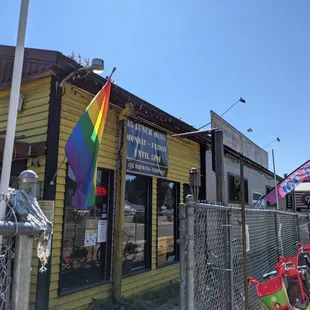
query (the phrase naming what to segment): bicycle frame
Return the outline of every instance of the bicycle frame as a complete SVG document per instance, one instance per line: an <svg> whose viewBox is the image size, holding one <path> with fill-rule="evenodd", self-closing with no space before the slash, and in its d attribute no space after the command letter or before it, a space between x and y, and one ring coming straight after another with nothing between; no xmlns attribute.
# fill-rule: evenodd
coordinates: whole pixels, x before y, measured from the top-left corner
<svg viewBox="0 0 310 310"><path fill-rule="evenodd" d="M296 242L296 244L298 247L298 254L300 255L304 255L304 259L305 257L306 259L307 268L310 269L310 244L303 244L299 242Z"/></svg>
<svg viewBox="0 0 310 310"><path fill-rule="evenodd" d="M124 248L123 251L123 257L124 257L126 261L132 261L135 259L137 254L139 253L138 249L138 245L135 243L129 242L130 238L132 238L132 237L124 232L124 234L128 237Z"/></svg>
<svg viewBox="0 0 310 310"><path fill-rule="evenodd" d="M304 289L303 286L305 279L305 275L300 273L299 262L300 251L298 250L295 256L287 258L285 258L282 256L279 257L279 262L276 266L275 268L279 273L279 274L283 276L287 276L291 282L289 285L297 285L299 289L300 295L299 297L301 298L300 303L304 305L304 304L309 303L309 298Z"/></svg>
<svg viewBox="0 0 310 310"><path fill-rule="evenodd" d="M264 277L272 277L263 282L259 282L253 278L249 278L249 282L256 285L257 294L268 309L277 309L288 310L293 309L290 303L289 292L290 289L298 288L296 303L296 305L302 309L305 309L309 302L309 296L308 291L305 291L304 285L305 275L300 270L305 266L299 266L299 257L302 252L299 248L295 256L287 258L280 256L278 264L275 267L275 271L264 276ZM284 277L288 278L290 282L288 289L285 288Z"/></svg>

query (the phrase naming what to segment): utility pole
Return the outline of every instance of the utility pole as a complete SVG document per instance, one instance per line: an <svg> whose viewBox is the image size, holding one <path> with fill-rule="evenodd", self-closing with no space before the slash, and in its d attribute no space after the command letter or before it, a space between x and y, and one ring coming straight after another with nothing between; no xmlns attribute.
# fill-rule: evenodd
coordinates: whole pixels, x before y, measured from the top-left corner
<svg viewBox="0 0 310 310"><path fill-rule="evenodd" d="M113 258L112 281L112 292L113 298L119 301L121 297L122 271L122 261L123 239L124 217L125 196L126 174L127 141L127 136L128 128L127 121L133 110L133 103L126 103L124 110L120 113L118 121L119 139L117 171L116 174L116 191L115 214L114 234L113 251Z"/></svg>

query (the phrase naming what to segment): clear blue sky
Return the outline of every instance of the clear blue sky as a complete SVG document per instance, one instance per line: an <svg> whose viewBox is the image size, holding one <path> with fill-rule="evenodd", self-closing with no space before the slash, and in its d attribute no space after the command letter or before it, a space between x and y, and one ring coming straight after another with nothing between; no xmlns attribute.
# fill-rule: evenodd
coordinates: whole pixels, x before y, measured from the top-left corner
<svg viewBox="0 0 310 310"><path fill-rule="evenodd" d="M210 109L220 114L242 96L247 104L239 104L224 116L227 121L244 133L250 127L255 131L247 136L260 146L264 146L277 137L281 137L281 142L273 144L268 150L275 148L277 173L290 172L310 158L309 131L307 121L309 103L310 61L310 0L293 1L289 0L236 0L232 1L216 0L158 0L154 1L138 0L91 0L87 1L69 0L30 0L26 45L30 47L57 50L67 55L74 52L88 58L99 57L104 58L107 74L115 65L118 69L114 77L119 85L177 117L181 117L187 122L198 127L210 121ZM0 20L0 44L16 45L20 0L4 0L1 5Z"/></svg>

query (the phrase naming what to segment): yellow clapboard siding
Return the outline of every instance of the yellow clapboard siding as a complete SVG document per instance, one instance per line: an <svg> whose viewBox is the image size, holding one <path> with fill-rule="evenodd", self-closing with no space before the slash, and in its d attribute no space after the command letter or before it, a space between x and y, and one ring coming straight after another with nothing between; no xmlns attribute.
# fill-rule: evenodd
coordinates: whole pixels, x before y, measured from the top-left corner
<svg viewBox="0 0 310 310"><path fill-rule="evenodd" d="M123 287L126 288L130 288L130 284L131 285L144 279L149 279L150 281L150 277L153 277L161 273L163 273L168 272L172 270L176 270L180 267L179 266L178 264L173 264L168 266L160 268L160 269L148 271L140 274L131 276L132 277L127 277L124 279L123 280Z"/></svg>
<svg viewBox="0 0 310 310"><path fill-rule="evenodd" d="M167 274L161 278L159 279L153 280L153 278L151 282L149 281L144 284L140 286L131 288L131 290L129 291L124 292L123 296L126 297L134 295L137 295L147 291L153 290L154 288L165 285L168 282L177 280L179 278L179 274L177 273L173 273L171 274Z"/></svg>
<svg viewBox="0 0 310 310"><path fill-rule="evenodd" d="M51 309L55 309L59 310L64 309L75 309L75 307L71 308L70 307L71 304L77 302L79 306L84 305L91 303L93 298L102 299L104 299L110 296L111 286L111 284L105 284L89 289L88 289L75 293L65 296L51 299L49 304L50 308ZM51 292L53 296L57 296L57 292Z"/></svg>
<svg viewBox="0 0 310 310"><path fill-rule="evenodd" d="M50 83L51 77L49 76L42 79L41 80L29 81L23 82L21 86L21 93L25 95L27 94L31 94L40 93L44 90L48 89L50 87ZM2 90L0 93L0 104L6 103L8 106L8 99L10 95L10 89L5 89L7 90Z"/></svg>
<svg viewBox="0 0 310 310"><path fill-rule="evenodd" d="M36 115L46 114L48 111L48 105L49 99L48 97L41 100L37 100L38 102L38 106L29 108L28 106L24 106L22 111L19 112L19 115L24 118L27 117L32 117ZM8 108L6 109L0 109L1 114L0 115L0 122L2 121L6 121L8 113ZM3 111L3 115L2 113Z"/></svg>
<svg viewBox="0 0 310 310"><path fill-rule="evenodd" d="M163 284L169 281L177 279L179 276L179 265L177 264L172 265L148 272L126 279L124 279L128 281L123 281L122 295L126 297L128 296L135 295L153 287Z"/></svg>
<svg viewBox="0 0 310 310"><path fill-rule="evenodd" d="M180 139L176 139L168 136L168 156L169 166L167 178L169 180L178 182L183 183L188 183L189 172L192 167L196 167L200 168L200 157L199 144L195 143L191 141L190 144L184 142Z"/></svg>
<svg viewBox="0 0 310 310"><path fill-rule="evenodd" d="M21 87L21 92L25 97L25 99L22 111L18 111L16 129L16 135L25 135L25 137L22 141L30 143L46 141L47 133L48 112L50 96L51 77L47 77L39 81L35 81L23 83ZM37 246L37 241L35 241L33 245L32 263L30 289L31 302L35 302L35 298L37 278L38 269ZM6 129L10 90L3 91L0 91L0 129ZM41 183L41 195L43 195L45 167L45 156L38 156L40 167L32 166L32 158L27 159L27 168L35 171L36 172Z"/></svg>
<svg viewBox="0 0 310 310"><path fill-rule="evenodd" d="M65 104L64 103L64 107L62 110L61 115L62 119L67 121L68 122L72 122L73 124L73 126L78 122L82 114L82 111L75 109L70 109L70 111L66 112L65 113L64 108L67 108ZM107 119L106 124L106 126L112 127L112 128L116 129L116 125L114 117L110 117L110 115Z"/></svg>
<svg viewBox="0 0 310 310"><path fill-rule="evenodd" d="M38 142L46 140L47 127L48 107L50 92L50 77L48 77L39 81L35 81L22 84L21 91L25 97L25 103L22 111L18 112L16 131L16 135L25 135L26 137L21 141L30 142ZM6 128L9 99L9 93L8 96L0 95L1 99L0 104L0 129L6 129ZM36 104L32 107L32 101L35 100Z"/></svg>

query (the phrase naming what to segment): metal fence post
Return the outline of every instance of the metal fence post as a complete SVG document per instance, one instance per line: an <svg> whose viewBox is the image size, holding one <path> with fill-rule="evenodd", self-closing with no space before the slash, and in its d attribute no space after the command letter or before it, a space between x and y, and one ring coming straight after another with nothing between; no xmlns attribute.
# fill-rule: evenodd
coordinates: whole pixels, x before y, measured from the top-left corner
<svg viewBox="0 0 310 310"><path fill-rule="evenodd" d="M297 226L296 224L297 228L297 234L298 240L295 241L301 242L300 232L299 221L299 217L297 213L296 215L296 222Z"/></svg>
<svg viewBox="0 0 310 310"><path fill-rule="evenodd" d="M29 307L30 284L31 268L32 256L33 238L29 236L25 235L21 235L16 237L15 249L14 270L13 279L12 302L12 310L21 310L19 309L27 310Z"/></svg>
<svg viewBox="0 0 310 310"><path fill-rule="evenodd" d="M186 271L185 264L185 241L186 213L185 215L186 205L182 202L179 206L179 238L180 236L179 243L179 248L180 256L179 260L180 266L180 310L185 310L185 269Z"/></svg>
<svg viewBox="0 0 310 310"><path fill-rule="evenodd" d="M186 260L186 310L195 310L194 303L194 294L195 290L194 285L194 268L195 264L194 257L194 204L194 198L191 194L186 197L186 237L187 241Z"/></svg>
<svg viewBox="0 0 310 310"><path fill-rule="evenodd" d="M308 230L309 236L308 234L309 240L310 243L310 216L308 213L307 217L308 221Z"/></svg>
<svg viewBox="0 0 310 310"><path fill-rule="evenodd" d="M277 210L276 212L278 228L277 229L277 237L280 250L280 255L283 256L284 254L283 246L282 235L282 224L280 216L280 211Z"/></svg>
<svg viewBox="0 0 310 310"><path fill-rule="evenodd" d="M277 213L274 213L275 225L276 242L277 252L277 260L279 259L280 253L280 247L278 233L278 222Z"/></svg>
<svg viewBox="0 0 310 310"><path fill-rule="evenodd" d="M228 225L229 243L229 260L230 278L230 291L231 297L230 295L231 305L231 309L235 308L234 307L234 284L233 280L234 276L233 254L233 241L232 243L233 238L232 237L233 233L232 214L230 210L228 213Z"/></svg>

